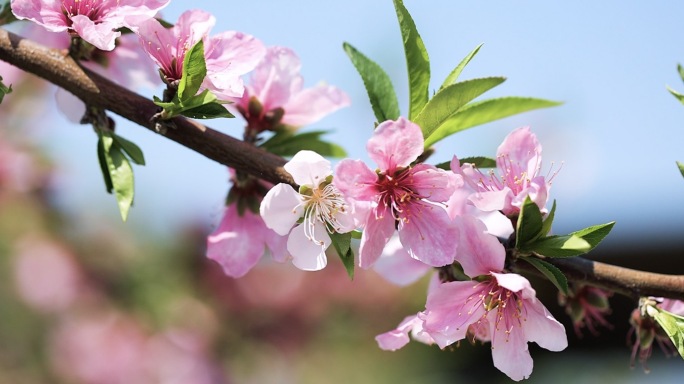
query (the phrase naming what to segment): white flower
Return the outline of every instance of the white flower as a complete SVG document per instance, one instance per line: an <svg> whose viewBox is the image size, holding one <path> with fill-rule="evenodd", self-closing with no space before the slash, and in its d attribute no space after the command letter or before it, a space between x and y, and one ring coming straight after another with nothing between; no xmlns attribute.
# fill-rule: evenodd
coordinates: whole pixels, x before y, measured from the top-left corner
<svg viewBox="0 0 684 384"><path fill-rule="evenodd" d="M304 150L297 153L284 167L291 175L300 188L298 193L289 185L281 183L272 188L265 196L260 207L260 212L266 226L283 236L288 234L287 249L293 257L293 263L298 269L314 271L322 269L327 265L326 250L331 243L330 232L345 233L355 229L349 206L332 182L332 171L330 162L315 152Z"/></svg>

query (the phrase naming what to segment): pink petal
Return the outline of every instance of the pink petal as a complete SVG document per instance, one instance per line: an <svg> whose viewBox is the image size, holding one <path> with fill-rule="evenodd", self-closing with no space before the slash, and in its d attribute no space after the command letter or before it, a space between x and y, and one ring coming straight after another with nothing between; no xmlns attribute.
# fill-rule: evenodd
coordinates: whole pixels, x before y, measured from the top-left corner
<svg viewBox="0 0 684 384"><path fill-rule="evenodd" d="M519 294L523 299L534 299L536 296L536 292L531 286L528 280L524 277L520 275L513 273L498 273L492 272L491 275L495 277L498 285L509 290Z"/></svg>
<svg viewBox="0 0 684 384"><path fill-rule="evenodd" d="M348 96L341 90L333 86L320 84L312 88L306 89L292 95L287 103L283 106L285 113L282 122L287 125L299 127L311 124L319 120L325 116L343 107L349 106L351 102Z"/></svg>
<svg viewBox="0 0 684 384"><path fill-rule="evenodd" d="M529 342L535 342L541 347L551 351L561 351L565 349L568 344L566 332L564 326L560 323L551 315L540 301L536 299L523 300L525 319L523 326L526 338Z"/></svg>
<svg viewBox="0 0 684 384"><path fill-rule="evenodd" d="M264 236L266 244L271 253L273 259L278 262L284 262L291 258L291 256L287 250L287 241L288 237L279 235L273 231L269 229L265 228L266 232Z"/></svg>
<svg viewBox="0 0 684 384"><path fill-rule="evenodd" d="M290 98L290 95L295 92L299 92L302 88L303 80L299 74L301 66L299 59L295 53L289 48L275 46L268 48L262 62L257 66L251 77L250 96L256 96L267 111L278 107L283 107Z"/></svg>
<svg viewBox="0 0 684 384"><path fill-rule="evenodd" d="M335 176L333 180L334 185L347 197L355 200L368 201L375 200L378 193L375 184L378 178L377 174L371 170L360 160L344 159L338 163L335 169Z"/></svg>
<svg viewBox="0 0 684 384"><path fill-rule="evenodd" d="M423 146L424 142L422 132L419 126L401 117L395 121L387 120L376 127L373 135L369 140L366 147L371 159L373 159L381 170L389 170L392 172L399 167L406 167L415 160L423 151Z"/></svg>
<svg viewBox="0 0 684 384"><path fill-rule="evenodd" d="M508 187L504 187L503 190L495 191L478 192L473 194L469 197L470 202L477 208L484 211L495 211L504 210L505 207L511 206L511 201L514 196L512 191Z"/></svg>
<svg viewBox="0 0 684 384"><path fill-rule="evenodd" d="M393 330L374 337L381 349L390 351L394 351L399 349L406 345L410 341L408 333L413 331L417 328L422 329L422 320L416 315L407 316L394 330Z"/></svg>
<svg viewBox="0 0 684 384"><path fill-rule="evenodd" d="M330 162L317 153L309 150L301 150L288 162L284 165L284 169L291 175L296 183L301 186L308 186L313 188L317 188L319 184L332 174Z"/></svg>
<svg viewBox="0 0 684 384"><path fill-rule="evenodd" d="M444 266L453 263L458 243L458 229L450 220L444 208L423 202L417 201L404 209L413 213L405 220L400 220L398 230L400 239L406 250L413 258L434 267Z"/></svg>
<svg viewBox="0 0 684 384"><path fill-rule="evenodd" d="M324 226L320 223L316 223L315 230L316 240L310 239L305 233L305 227L306 223L293 228L287 240L287 248L293 258L292 262L297 268L307 271L315 271L323 269L327 264L327 258L325 252L331 242L330 238Z"/></svg>
<svg viewBox="0 0 684 384"><path fill-rule="evenodd" d="M403 247L398 236L393 236L386 245L381 256L374 265L373 269L384 278L393 283L402 286L408 285L416 281L426 274L431 268L430 266L410 257L410 256Z"/></svg>
<svg viewBox="0 0 684 384"><path fill-rule="evenodd" d="M240 32L230 31L213 36L206 41L205 53L207 72L204 82L204 87L209 89L221 100L229 100L235 97L241 97L245 91L241 76L253 70L265 54L266 50L262 42L252 36Z"/></svg>
<svg viewBox="0 0 684 384"><path fill-rule="evenodd" d="M359 263L360 267L366 269L374 265L382 253L385 246L395 231L395 220L390 211L386 206L379 206L370 210L361 240L359 252Z"/></svg>
<svg viewBox="0 0 684 384"><path fill-rule="evenodd" d="M515 130L507 136L497 150L497 162L499 169L503 170L511 166L515 167L514 174L519 175L526 171L527 176L535 175L537 171L537 167L540 163L541 159L541 147L535 135L530 131L529 127L523 127ZM521 169L516 168L521 167Z"/></svg>
<svg viewBox="0 0 684 384"><path fill-rule="evenodd" d="M456 174L439 169L431 165L425 164L419 164L410 169L414 190L424 198L434 202L445 202L453 195L456 189L463 186L463 180L461 176Z"/></svg>
<svg viewBox="0 0 684 384"><path fill-rule="evenodd" d="M485 308L481 305L467 305L474 297L487 292L482 292L482 288L486 289L488 286L472 281L446 282L440 285L428 295L423 326L425 330L441 348L445 347L465 338L469 326L480 320L485 313Z"/></svg>
<svg viewBox="0 0 684 384"><path fill-rule="evenodd" d="M46 2L42 0L11 0L11 10L18 19L27 19L37 23L52 32L62 32L67 30L69 26L66 15L62 11L62 5L60 1L56 1Z"/></svg>
<svg viewBox="0 0 684 384"><path fill-rule="evenodd" d="M494 366L510 377L512 380L519 381L529 377L533 369L533 362L529 352L527 342L524 338L523 332L514 328L513 332L507 333L505 327L496 325L495 323L490 321L490 331L492 335L492 354Z"/></svg>
<svg viewBox="0 0 684 384"><path fill-rule="evenodd" d="M76 15L71 17L72 27L81 38L98 48L105 51L112 51L115 47L115 41L122 33L114 31L121 26L107 22L96 23L84 15Z"/></svg>
<svg viewBox="0 0 684 384"><path fill-rule="evenodd" d="M471 215L467 215L456 218L456 223L460 229L460 236L458 250L456 259L461 265L466 275L472 278L479 276L488 274L495 271L500 271L503 269L505 260L505 250L503 246L496 237L487 233L487 228L481 221Z"/></svg>
<svg viewBox="0 0 684 384"><path fill-rule="evenodd" d="M272 229L279 235L287 235L295 224L303 214L303 210L301 196L289 185L280 183L272 188L265 196L261 203L260 210L261 215L267 227Z"/></svg>
<svg viewBox="0 0 684 384"><path fill-rule="evenodd" d="M222 221L219 226L207 239L207 257L219 263L227 275L235 278L242 277L257 264L264 252L264 232L268 231L259 216L245 210L244 216L239 216L236 206L232 204L226 208Z"/></svg>

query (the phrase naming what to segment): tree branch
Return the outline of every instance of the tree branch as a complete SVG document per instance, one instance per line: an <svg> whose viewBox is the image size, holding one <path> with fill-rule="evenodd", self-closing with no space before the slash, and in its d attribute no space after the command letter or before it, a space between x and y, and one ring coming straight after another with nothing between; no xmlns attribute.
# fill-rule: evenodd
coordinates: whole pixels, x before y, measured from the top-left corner
<svg viewBox="0 0 684 384"><path fill-rule="evenodd" d="M0 28L0 59L41 77L67 90L91 106L111 111L154 132L154 125L149 119L160 110L152 101L126 89L80 66L63 52L47 48ZM172 120L177 128L168 130L164 136L217 162L274 183L282 182L296 186L292 178L283 168L285 160L252 145L236 139L191 120L180 117ZM570 279L581 281L630 296L660 296L684 300L684 277L645 272L619 267L575 257L568 259L546 259L561 269ZM533 271L527 263L516 263L515 269Z"/></svg>
<svg viewBox="0 0 684 384"><path fill-rule="evenodd" d="M80 66L70 57L63 52L45 47L0 28L0 59L45 79L67 90L89 105L113 112L154 132L154 125L149 119L160 110L152 101L118 85ZM171 120L177 129L168 129L164 136L213 160L230 167L241 170L265 180L275 183L281 182L296 186L290 175L283 169L284 159L191 120L179 117Z"/></svg>

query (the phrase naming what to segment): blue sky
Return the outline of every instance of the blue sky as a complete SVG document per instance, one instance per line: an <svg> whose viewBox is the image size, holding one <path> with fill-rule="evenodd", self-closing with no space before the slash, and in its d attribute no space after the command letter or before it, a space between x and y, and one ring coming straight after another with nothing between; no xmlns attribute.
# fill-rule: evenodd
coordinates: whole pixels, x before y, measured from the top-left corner
<svg viewBox="0 0 684 384"><path fill-rule="evenodd" d="M545 170L564 164L554 182L551 197L558 200L555 232L565 232L617 219L612 241L647 241L658 233L674 240L684 226L684 182L675 165L675 160L684 161L684 108L666 90L665 85L684 91L676 70L677 62L684 62L684 42L680 35L684 2L557 2L527 1L505 2L405 1L431 56L434 89L469 50L484 42L484 46L463 74L461 79L504 75L509 80L486 95L490 97L515 95L546 98L565 102L559 107L531 112L472 129L439 143L433 161L476 155L493 156L500 142L510 130L528 124L543 144ZM353 104L314 125L308 129L335 129L329 138L342 144L352 158L367 159L364 146L375 122L361 80L341 48L345 40L383 66L393 79L402 111L406 111L407 90L403 49L393 6L390 0L327 2L285 2L273 0L245 2L208 1L192 3L216 15L218 22L213 32L233 29L255 35L269 45L289 46L299 54L303 64L302 73L309 87L322 79L347 91ZM189 222L216 223L228 187L226 168L148 131L121 121L118 127L120 134L138 143L146 153L148 166L135 168L137 195L127 226L147 227L161 234ZM105 194L95 155L96 138L90 129L69 125L64 118L54 118L58 123L42 136L42 142L64 161L61 204L91 221L102 215L117 218L115 198ZM244 122L239 119L210 121L209 126L239 137ZM163 11L166 18L174 22L188 2L175 1ZM85 211L82 204L85 200L98 209Z"/></svg>

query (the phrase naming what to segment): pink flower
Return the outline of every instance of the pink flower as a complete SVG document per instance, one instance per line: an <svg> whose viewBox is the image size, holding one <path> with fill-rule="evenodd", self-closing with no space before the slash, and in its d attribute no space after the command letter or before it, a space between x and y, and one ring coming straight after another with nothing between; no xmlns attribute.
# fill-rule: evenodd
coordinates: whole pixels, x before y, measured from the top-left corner
<svg viewBox="0 0 684 384"><path fill-rule="evenodd" d="M393 351L397 350L409 343L409 332L413 338L413 339L429 345L434 344L434 340L423 330L423 321L421 318L422 313L408 316L399 324L397 328L388 332L378 335L375 338L380 348L384 350Z"/></svg>
<svg viewBox="0 0 684 384"><path fill-rule="evenodd" d="M365 225L360 247L360 266L367 269L376 262L396 228L401 242L411 257L433 266L443 266L453 262L456 251L456 231L442 204L452 195L459 181L455 175L425 164L410 165L423 152L423 136L419 126L403 118L396 121L387 121L380 124L367 144L368 155L379 165L379 170L373 171L359 160L344 159L337 165L334 183L349 200L373 204L368 213L362 220Z"/></svg>
<svg viewBox="0 0 684 384"><path fill-rule="evenodd" d="M530 131L529 127L524 127L515 130L507 136L497 150L497 167L499 171L499 176L493 171L486 175L470 166L459 167L452 162L452 170L463 176L465 181L476 192L468 198L478 209L488 212L495 211L501 211L506 215L516 214L528 195L538 206L541 210L545 209L551 182L539 174L541 166L541 147L535 135Z"/></svg>
<svg viewBox="0 0 684 384"><path fill-rule="evenodd" d="M159 67L166 83L171 83L181 79L185 55L199 40L204 40L204 46L207 75L203 83L203 88L209 89L220 99L226 100L230 97L240 97L244 91L244 86L240 77L253 69L263 56L265 51L262 43L252 36L232 31L223 33L209 38L208 35L215 22L214 16L201 10L190 10L183 13L176 24L172 28L166 29L155 19L148 20L140 25L137 31L144 49L152 59Z"/></svg>
<svg viewBox="0 0 684 384"><path fill-rule="evenodd" d="M259 214L253 211L257 207L251 207L252 203L258 205L262 198L261 190L266 190L266 186L253 179L250 179L246 182L240 183L236 182L232 188L229 196L236 196L235 201L230 202L226 207L220 224L207 239L207 257L215 261L221 265L226 275L236 278L243 276L253 268L268 248L276 261L283 262L287 259L285 237L279 235L267 227Z"/></svg>
<svg viewBox="0 0 684 384"><path fill-rule="evenodd" d="M457 259L468 276L480 278L470 281L459 281L443 283L428 295L423 326L424 330L442 348L465 338L469 332L482 341L491 340L494 365L514 380L522 380L531 374L533 366L527 343L536 342L539 346L552 351L560 351L567 347L567 338L563 325L556 321L536 297L536 293L526 278L513 273L502 273L505 257L505 250L495 237L487 233L485 225L474 217L464 216L457 219L462 232Z"/></svg>
<svg viewBox="0 0 684 384"><path fill-rule="evenodd" d="M297 153L284 167L291 175L300 188L298 193L291 186L281 183L272 188L263 199L260 209L261 215L266 225L280 235L288 235L287 249L292 255L294 265L303 270L319 270L327 266L326 250L331 243L330 232L345 233L354 229L354 222L347 203L332 182L332 170L329 161L314 152L305 150Z"/></svg>
<svg viewBox="0 0 684 384"><path fill-rule="evenodd" d="M250 84L246 86L244 95L240 98L235 99L236 107L248 122L251 128L260 130L271 130L281 124L295 127L299 127L313 123L338 109L350 105L350 100L344 92L335 87L321 83L312 88L303 89L303 79L299 73L301 66L299 59L293 51L287 48L275 46L268 48L266 54L252 74Z"/></svg>
<svg viewBox="0 0 684 384"><path fill-rule="evenodd" d="M168 4L169 0L11 0L11 7L15 16L20 19L28 19L41 25L52 32L59 32L68 31L77 35L99 49L109 51L115 49L115 39L122 34L117 30L123 27L135 29L137 24L154 17L157 12Z"/></svg>
<svg viewBox="0 0 684 384"><path fill-rule="evenodd" d="M612 325L606 320L604 316L610 313L610 307L608 299L612 294L612 292L588 285L581 284L577 287L573 287L570 291L568 297L559 292L559 304L565 307L565 312L572 318L575 333L581 338L582 334L581 329L585 327L596 337L599 333L596 329L599 324L612 330Z"/></svg>

